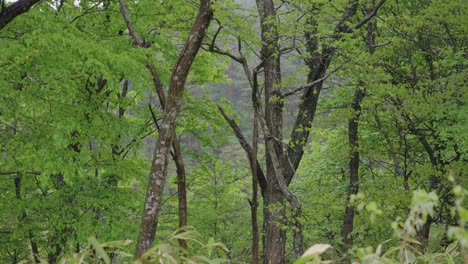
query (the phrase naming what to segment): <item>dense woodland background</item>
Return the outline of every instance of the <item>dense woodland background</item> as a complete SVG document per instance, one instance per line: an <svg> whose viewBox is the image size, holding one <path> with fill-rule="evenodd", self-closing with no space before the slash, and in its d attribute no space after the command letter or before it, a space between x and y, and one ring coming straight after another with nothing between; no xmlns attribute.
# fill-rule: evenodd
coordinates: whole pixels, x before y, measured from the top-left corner
<svg viewBox="0 0 468 264"><path fill-rule="evenodd" d="M212 1L44 0L22 0L12 3L1 0L0 23L0 263L109 263L127 263L147 252L139 261L170 263L293 263L311 246L319 244L296 263L320 263L321 259L344 263L468 263L467 200L468 140L467 77L468 7L465 0L369 0Z"/></svg>

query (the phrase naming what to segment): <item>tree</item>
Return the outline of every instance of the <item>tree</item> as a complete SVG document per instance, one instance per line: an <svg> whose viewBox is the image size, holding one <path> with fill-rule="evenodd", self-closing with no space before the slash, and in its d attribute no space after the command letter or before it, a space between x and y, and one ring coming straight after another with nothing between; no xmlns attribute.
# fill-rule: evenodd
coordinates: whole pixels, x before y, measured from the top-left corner
<svg viewBox="0 0 468 264"><path fill-rule="evenodd" d="M240 40L238 47L240 57L216 46L215 42L218 32L214 37L209 49L214 52L225 55L242 64L246 75L252 88L252 101L265 141L266 170L265 177L262 169L257 169L258 181L262 190L264 206L264 217L263 259L264 263L285 263L286 231L284 227L286 217L285 210L285 202L289 203L294 211L294 252L299 256L302 252L302 239L300 221L301 208L295 196L289 191L288 186L291 182L304 153L304 148L307 143L319 96L324 80L328 77L327 70L336 51L331 43L319 43L317 34L318 24L313 18L305 15L300 18L307 17L305 29L302 33L305 44L296 46L293 41L292 47L280 47L279 16L276 11L285 8L285 13L293 13L292 9L303 14L304 10L311 11L308 13L319 12L320 6L295 3L290 5L286 4L280 8L275 7L274 1L256 1L261 27L261 52L259 65L251 72L246 59L242 54ZM303 57L305 63L309 70L307 84L287 89L282 87L280 58L286 52L298 49L300 54L309 54ZM354 25L349 26L350 20L355 16L358 5L358 1L353 1L346 7L341 19L336 22L331 38L335 41L339 41L344 34L352 33L367 23L376 13L385 1L376 2L364 17ZM288 143L284 143L283 114L287 97L302 92L296 112L294 124L288 139ZM256 162L256 158L251 154L252 149L228 119L250 160L251 168ZM261 99L258 75L263 68L263 81L264 102ZM292 39L303 38L294 35ZM305 48L305 52L301 53L301 48Z"/></svg>
<svg viewBox="0 0 468 264"><path fill-rule="evenodd" d="M141 257L151 247L153 243L158 221L158 215L161 209L162 196L167 175L167 161L174 137L176 120L180 112L181 100L183 93L186 80L189 73L190 67L200 47L206 31L209 25L212 15L211 5L209 0L201 0L198 14L188 38L180 53L177 61L173 68L163 119L160 127L148 182L148 187L145 200L144 213L142 219L141 229L136 251L135 256L137 258Z"/></svg>
<svg viewBox="0 0 468 264"><path fill-rule="evenodd" d="M350 203L352 196L358 194L359 186L359 165L360 161L359 138L359 121L361 113L361 104L365 96L365 89L363 80L358 80L358 85L355 89L351 105L351 109L353 112L353 116L348 121L348 142L350 154L348 166L349 170L349 186L346 198L345 210L343 219L342 230L343 243L345 248L349 248L353 242L352 238L350 237L353 230L354 220L354 207ZM370 55L374 53L376 46L375 39L376 35L377 23L374 21L367 23L367 32L365 38L365 45ZM371 9L364 11L365 16L366 15L373 10Z"/></svg>
<svg viewBox="0 0 468 264"><path fill-rule="evenodd" d="M404 166L399 166L398 159L393 158L396 167L402 167L405 189L411 189L409 182L410 174L416 181L423 180L422 186L428 191L435 191L441 198L442 205L435 218L429 217L426 223L418 232L417 239L425 245L428 244L430 228L433 223L448 223L452 221L448 213L444 208L451 203L451 198L446 196L450 188L450 184L444 177L450 169L454 172L459 171L459 162L464 159L464 152L463 147L458 146L458 142L464 142L463 135L458 133L458 125L465 123L457 116L458 109L463 109L464 105L457 99L466 97L459 87L464 86L459 82L466 74L466 66L462 66L461 56L464 45L462 36L467 28L454 21L467 13L463 3L457 1L427 4L420 2L414 2L412 6L408 6L408 14L399 14L397 18L391 15L387 25L391 27L394 40L387 53L378 64L386 71L390 78L387 88L387 98L391 104L382 104L390 113L394 113L393 122L398 129L397 134L402 141L388 144L393 156L399 155L404 158L403 162ZM403 153L395 153L395 145L404 150ZM402 5L391 5L391 11L402 7ZM377 117L376 122L381 128L381 123ZM382 128L384 134L392 133ZM447 8L442 8L444 4L448 4ZM409 24L419 21L411 27ZM427 24L420 21L432 21ZM459 11L452 14L453 9ZM424 153L423 157L416 155Z"/></svg>
<svg viewBox="0 0 468 264"><path fill-rule="evenodd" d="M2 234L1 262L8 262L12 259L25 260L33 252L35 258L53 263L62 254L79 250L89 235L95 234L106 240L113 240L125 235L125 231L136 230L132 213L139 204L131 197L139 197L138 191L131 187L144 165L144 159L131 154L141 145L141 138L152 132L147 118L141 118L135 108L132 115L120 114L123 109L133 108L137 103L133 98L142 87L136 82L127 86L120 82L122 76L135 80L144 78L134 67L146 59L141 52L131 51L126 54L120 54L122 44L127 46L127 38L119 36L111 42L102 38L98 29L92 35L82 31L90 20L70 22L70 18L83 12L78 6L66 7L67 15L57 14L57 10L46 4L43 8L32 8L27 15L19 16L2 31L2 53L0 59L4 71L0 80L2 91L0 117L1 126L2 178L1 186L6 190L1 197L3 206L1 225ZM29 27L35 23L40 23L42 27ZM12 200L16 195L16 189L21 199ZM7 252L15 252L9 260ZM117 205L124 206L125 210L118 209Z"/></svg>

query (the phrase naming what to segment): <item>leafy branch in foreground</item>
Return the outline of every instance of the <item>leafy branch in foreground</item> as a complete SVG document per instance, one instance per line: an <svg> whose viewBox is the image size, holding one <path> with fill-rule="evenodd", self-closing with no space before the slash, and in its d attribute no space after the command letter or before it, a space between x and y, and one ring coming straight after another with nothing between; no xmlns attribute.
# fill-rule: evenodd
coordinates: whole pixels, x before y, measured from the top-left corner
<svg viewBox="0 0 468 264"><path fill-rule="evenodd" d="M88 238L89 246L78 253L68 256L62 257L58 263L80 264L83 263L113 263L113 258L119 263L132 263L136 264L151 263L165 263L169 264L184 263L205 263L209 264L218 263L223 263L227 262L225 253L229 251L222 243L216 242L211 238L204 242L202 235L195 230L195 228L188 226L175 231L163 241L150 249L138 259L132 262L132 256L121 249L133 242L130 240L116 241L104 243L99 243L94 237ZM186 241L190 249L188 251L180 247L179 240Z"/></svg>

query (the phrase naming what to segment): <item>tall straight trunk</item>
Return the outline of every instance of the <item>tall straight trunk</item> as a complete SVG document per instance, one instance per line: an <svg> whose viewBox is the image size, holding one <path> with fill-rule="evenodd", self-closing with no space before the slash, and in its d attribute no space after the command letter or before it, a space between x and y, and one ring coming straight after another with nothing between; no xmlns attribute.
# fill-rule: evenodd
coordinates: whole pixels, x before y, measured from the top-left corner
<svg viewBox="0 0 468 264"><path fill-rule="evenodd" d="M355 208L350 203L351 196L357 194L359 189L359 162L360 158L359 145L359 121L361 113L361 103L365 95L364 83L360 80L359 87L356 88L351 105L351 109L353 112L353 116L348 121L348 144L350 152L350 157L348 165L349 169L349 185L346 197L346 203L342 227L342 240L344 249L350 248L353 244L353 238L350 236L354 228L354 218ZM373 54L375 50L375 37L377 26L376 22L369 22L366 26L367 32L365 39L367 49L369 54ZM364 15L368 15L372 12L373 8L365 10Z"/></svg>
<svg viewBox="0 0 468 264"><path fill-rule="evenodd" d="M179 229L187 225L187 206L186 183L186 175L181 148L180 147L180 142L175 138L173 145L174 156L173 158L175 162L176 166L177 179L178 193L178 211ZM183 249L187 250L187 245L186 240L179 239L179 244Z"/></svg>
<svg viewBox="0 0 468 264"><path fill-rule="evenodd" d="M351 196L358 193L359 183L359 153L358 130L359 124L358 124L361 108L360 104L364 97L364 91L359 87L355 90L351 108L353 112L353 117L349 119L348 126L349 147L350 151L349 170L349 186L346 198L346 207L345 209L342 227L342 235L344 248L349 248L354 243L350 235L353 231L354 215L354 206L350 205Z"/></svg>
<svg viewBox="0 0 468 264"><path fill-rule="evenodd" d="M261 27L262 49L261 53L264 66L264 91L265 109L264 114L265 124L262 128L266 143L265 145L266 155L267 179L267 187L263 198L264 206L264 217L263 260L264 264L285 263L285 251L286 231L283 227L286 218L285 209L285 196L280 185L284 181L283 164L280 164L283 157L282 134L282 113L284 105L282 98L281 91L280 57L278 43L278 34L277 29L273 22L277 20L273 0L256 0L257 6L260 17Z"/></svg>
<svg viewBox="0 0 468 264"><path fill-rule="evenodd" d="M252 264L258 264L259 260L259 233L257 216L258 202L258 187L257 162L251 162L252 166L252 199L250 203L251 208L252 236ZM257 154L257 137L258 139L257 118L254 112L253 127L253 138L252 142L253 150L253 160L256 160Z"/></svg>
<svg viewBox="0 0 468 264"><path fill-rule="evenodd" d="M200 47L213 15L211 7L210 0L201 0L198 14L188 38L183 48L173 69L170 84L168 96L164 112L163 120L160 129L153 158L151 170L149 176L140 233L135 254L135 258L139 258L152 247L156 232L159 213L161 209L162 196L167 175L168 156L173 142L176 124L176 120L180 112L181 100L183 93L186 80L192 63Z"/></svg>
<svg viewBox="0 0 468 264"><path fill-rule="evenodd" d="M278 190L274 191L273 190L269 191L268 190L263 198L264 202L263 215L264 218L263 227L264 236L263 241L263 264L285 263L285 253L286 233L286 229L284 228L285 212L285 200L281 191Z"/></svg>

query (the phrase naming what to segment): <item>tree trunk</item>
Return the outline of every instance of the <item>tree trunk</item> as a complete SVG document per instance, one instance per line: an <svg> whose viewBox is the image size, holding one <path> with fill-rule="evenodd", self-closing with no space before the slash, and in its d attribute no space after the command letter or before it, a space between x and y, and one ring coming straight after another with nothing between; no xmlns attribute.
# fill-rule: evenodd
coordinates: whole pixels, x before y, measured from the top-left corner
<svg viewBox="0 0 468 264"><path fill-rule="evenodd" d="M266 194L263 198L263 218L264 216L263 229L264 234L263 243L263 264L278 264L285 263L285 256L286 230L284 227L285 213L285 199L281 190L267 189Z"/></svg>
<svg viewBox="0 0 468 264"><path fill-rule="evenodd" d="M238 40L239 57L211 45L210 51L229 57L235 61L241 63L252 90L252 102L265 140L266 172L266 178L252 154L252 149L245 139L236 123L225 114L223 110L219 107L221 113L232 128L249 159L250 165L256 164L256 170L264 204L263 243L263 249L264 263L285 263L285 252L286 232L284 226L286 217L285 210L286 200L290 203L294 211L294 248L296 255L302 254L302 236L300 220L301 209L295 196L289 191L288 187L302 158L316 110L318 99L323 82L328 76L326 71L335 52L334 48L326 45L320 50L316 36L318 24L310 23L310 29L305 33L307 53L312 57L305 60L310 70L308 77L308 83L283 94L281 87L280 54L278 39L276 10L272 0L255 0L260 18L262 46L261 53L261 63L250 73L247 61L241 51L241 39ZM289 143L285 144L282 139L283 122L282 117L285 97L294 94L299 91L303 91L294 126L291 132ZM345 10L342 18L337 25L333 38L338 40L343 33L350 33L366 24L383 4L386 0L381 0L373 7L371 12L356 24L350 27L348 21L354 15L359 1L354 0ZM260 68L263 68L264 78L264 101L262 102L258 93L258 75Z"/></svg>
<svg viewBox="0 0 468 264"><path fill-rule="evenodd" d="M252 264L258 264L259 260L259 233L257 216L258 202L258 185L257 166L257 162L251 162L252 166L252 199L250 203L251 211L252 233ZM257 119L256 114L254 114L253 125L253 138L252 142L253 150L253 159L251 159L256 161L257 153L257 137L258 139Z"/></svg>
<svg viewBox="0 0 468 264"><path fill-rule="evenodd" d="M346 198L346 205L343 219L342 230L342 236L344 249L350 248L353 244L353 240L350 236L354 227L354 206L350 205L350 200L352 195L356 195L358 193L359 185L359 135L358 131L361 112L361 103L365 95L364 83L360 80L360 87L356 88L351 105L351 110L353 111L353 115L348 122L348 131L350 158L348 166L349 168L349 186ZM375 50L375 35L377 26L376 22L369 22L366 27L367 31L365 38L366 45L369 54L373 54ZM366 16L372 13L373 8L369 8L364 13ZM374 0L373 3L375 5Z"/></svg>
<svg viewBox="0 0 468 264"><path fill-rule="evenodd" d="M177 180L178 192L178 209L179 225L179 229L187 225L187 209L186 180L186 176L182 153L180 146L179 140L175 137L173 144L173 148L174 154L173 158L176 165ZM183 249L187 250L187 245L186 240L179 239L179 244Z"/></svg>
<svg viewBox="0 0 468 264"><path fill-rule="evenodd" d="M284 182L283 163L284 153L282 143L282 128L283 124L282 115L284 105L281 90L280 60L278 42L278 34L277 29L273 22L277 20L273 0L256 0L257 8L260 16L262 45L261 55L264 66L264 86L265 110L264 114L265 124L262 128L265 140L267 175L267 186L264 195L264 226L263 252L264 257L263 262L266 264L285 263L285 253L286 231L284 227L286 217L285 210L285 194L284 189L288 189ZM257 106L256 112L260 111Z"/></svg>
<svg viewBox="0 0 468 264"><path fill-rule="evenodd" d="M160 129L153 158L146 195L140 233L136 249L135 257L139 258L148 250L152 247L157 227L159 213L161 209L162 196L167 175L168 156L173 142L176 122L178 116L180 111L181 101L186 80L192 63L200 47L213 14L209 0L201 0L198 14L189 36L183 48L173 69L169 90L168 97L164 111L163 120Z"/></svg>
<svg viewBox="0 0 468 264"><path fill-rule="evenodd" d="M430 232L431 226L433 222L433 218L430 216L428 216L427 220L421 228L417 230L416 236L416 240L420 242L422 244L418 247L422 250L427 250L427 244L428 246Z"/></svg>
<svg viewBox="0 0 468 264"><path fill-rule="evenodd" d="M350 205L350 200L352 195L356 195L358 193L359 171L359 154L358 131L358 124L361 108L360 104L363 99L365 94L361 87L358 87L355 91L351 107L354 116L349 119L348 126L349 148L350 152L349 169L349 186L346 198L346 206L343 220L342 231L343 244L345 249L349 248L353 245L353 241L350 235L353 231L354 213L354 206Z"/></svg>
<svg viewBox="0 0 468 264"><path fill-rule="evenodd" d="M179 229L187 225L187 209L186 186L186 176L185 167L179 140L175 134L174 139L172 143L172 147L173 151L171 153L173 159L176 167L177 178L178 194L178 207ZM165 109L166 104L166 100L162 84L156 71L153 65L147 64L146 66L150 71L153 77L153 83L157 92L160 103L162 109ZM179 244L183 249L187 250L187 244L185 240L179 238ZM159 127L157 123L157 119L149 106L153 119L153 120L157 127L159 132Z"/></svg>
<svg viewBox="0 0 468 264"><path fill-rule="evenodd" d="M0 12L0 30L1 30L9 23L15 18L20 15L27 12L33 5L37 4L41 0L20 0L13 3L7 7L3 7L4 3L2 0L2 8Z"/></svg>

